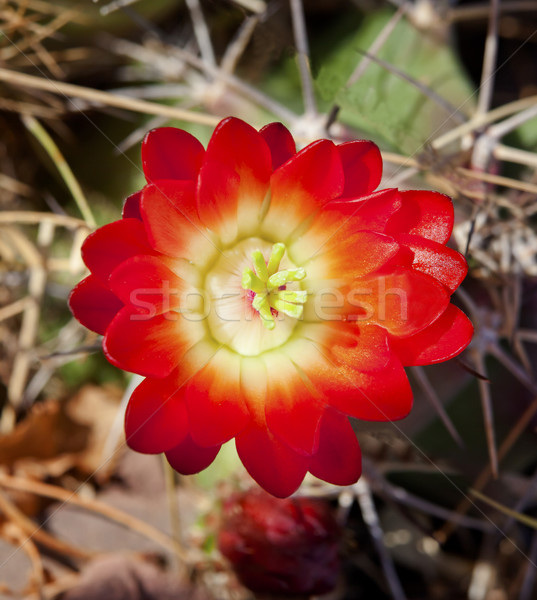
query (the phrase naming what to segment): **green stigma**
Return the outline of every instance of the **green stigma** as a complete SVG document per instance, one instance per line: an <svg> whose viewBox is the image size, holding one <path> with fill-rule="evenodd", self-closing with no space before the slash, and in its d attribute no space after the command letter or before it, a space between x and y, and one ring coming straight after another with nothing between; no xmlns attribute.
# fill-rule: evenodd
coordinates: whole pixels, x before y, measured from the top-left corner
<svg viewBox="0 0 537 600"><path fill-rule="evenodd" d="M306 276L306 271L302 268L297 268L278 270L286 249L284 243L277 243L273 245L268 263L266 263L263 255L260 250L255 250L252 255L255 272L247 267L244 271L242 277L242 288L255 293L252 303L253 308L258 311L266 328L272 330L275 326L273 311L281 312L291 317L298 319L303 315L303 306L307 299L307 291L301 290L286 290L285 285L303 280Z"/></svg>

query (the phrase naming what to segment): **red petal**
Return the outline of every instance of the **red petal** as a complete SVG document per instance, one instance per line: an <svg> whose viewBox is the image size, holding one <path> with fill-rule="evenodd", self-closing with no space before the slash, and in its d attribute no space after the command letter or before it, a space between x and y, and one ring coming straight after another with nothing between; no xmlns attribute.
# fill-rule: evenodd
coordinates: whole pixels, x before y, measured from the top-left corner
<svg viewBox="0 0 537 600"><path fill-rule="evenodd" d="M151 316L172 310L178 310L184 300L184 295L187 290L191 289L183 280L178 277L157 257L144 255L132 257L119 265L111 274L109 280L110 289L126 304L130 305L142 315Z"/></svg>
<svg viewBox="0 0 537 600"><path fill-rule="evenodd" d="M383 328L372 324L363 324L357 325L346 322L334 322L324 321L320 323L311 323L303 325L296 331L296 336L301 338L287 344L285 350L288 356L311 378L323 371L322 360L327 363L325 368L335 370L349 362L355 370L371 372L377 371L385 367L391 358L387 333Z"/></svg>
<svg viewBox="0 0 537 600"><path fill-rule="evenodd" d="M194 316L169 312L149 318L146 314L141 314L129 307L125 307L118 313L109 326L104 337L103 348L109 361L120 368L150 377L166 377L181 361L185 353L189 349L205 335L205 329L199 320L190 320Z"/></svg>
<svg viewBox="0 0 537 600"><path fill-rule="evenodd" d="M402 207L389 221L385 232L391 235L406 233L421 236L444 245L449 240L453 228L454 212L451 200L448 196L437 192L412 190L401 192Z"/></svg>
<svg viewBox="0 0 537 600"><path fill-rule="evenodd" d="M361 140L357 140L338 145L337 147L345 175L345 185L342 196L348 198L368 195L376 189L381 180L383 167L381 154L376 144L370 141Z"/></svg>
<svg viewBox="0 0 537 600"><path fill-rule="evenodd" d="M270 175L272 171L271 155L268 147L262 136L248 124L236 118L226 118L217 126L209 143L199 178L198 193L198 209L201 221L210 229L218 233L220 238L229 241L235 239L237 235L257 226L263 201L268 191Z"/></svg>
<svg viewBox="0 0 537 600"><path fill-rule="evenodd" d="M380 190L368 196L355 199L336 199L325 206L323 213L332 212L340 217L340 223L343 216L355 218L360 223L355 226L355 230L371 230L380 232L384 232L386 225L391 217L401 206L401 199L400 192L394 188Z"/></svg>
<svg viewBox="0 0 537 600"><path fill-rule="evenodd" d="M305 265L309 279L352 279L366 275L379 269L397 253L399 246L393 239L382 234L369 231L362 231L347 236L343 227L342 232L331 237L323 246L319 247L315 256ZM301 260L299 264L304 264Z"/></svg>
<svg viewBox="0 0 537 600"><path fill-rule="evenodd" d="M430 276L408 269L395 269L392 273L356 280L346 299L348 304L345 308L348 320L356 320L360 323L371 322L383 327L393 335L403 337L412 335L425 328L437 319L445 310L449 303L449 297L444 287Z"/></svg>
<svg viewBox="0 0 537 600"><path fill-rule="evenodd" d="M324 405L319 399L314 397L301 378L294 364L284 355L274 352L262 356L267 368L268 375L267 394L265 408L267 426L273 434L278 437L296 452L309 456L317 451L320 419L324 410Z"/></svg>
<svg viewBox="0 0 537 600"><path fill-rule="evenodd" d="M141 191L139 191L127 197L124 203L122 213L122 218L135 218L139 220L142 220L141 212L140 211Z"/></svg>
<svg viewBox="0 0 537 600"><path fill-rule="evenodd" d="M205 152L201 143L191 135L183 130L171 127L164 127L149 131L143 140L141 153L142 157L142 165L146 179L150 183L161 179L196 180Z"/></svg>
<svg viewBox="0 0 537 600"><path fill-rule="evenodd" d="M413 255L412 266L415 270L425 273L433 277L445 286L452 292L461 284L467 273L468 267L466 260L463 255L456 251L443 245L419 236L406 234L400 234L395 237L398 242L411 250Z"/></svg>
<svg viewBox="0 0 537 600"><path fill-rule="evenodd" d="M82 258L92 273L106 283L111 272L122 262L132 256L143 254L154 254L148 243L143 224L137 219L128 218L105 225L88 236L82 247Z"/></svg>
<svg viewBox="0 0 537 600"><path fill-rule="evenodd" d="M237 435L250 421L250 416L241 394L241 387L240 374L241 360L239 356L222 347L206 366L196 374L188 384L186 393L191 429L191 436L196 443L204 447L221 444Z"/></svg>
<svg viewBox="0 0 537 600"><path fill-rule="evenodd" d="M275 170L292 157L296 152L296 144L289 130L282 123L274 122L263 127L259 132L269 146L271 153L273 170Z"/></svg>
<svg viewBox="0 0 537 600"><path fill-rule="evenodd" d="M178 472L184 475L190 475L198 473L208 467L215 459L220 449L220 446L208 447L201 447L196 444L189 435L184 441L171 450L166 451L166 457L170 465Z"/></svg>
<svg viewBox="0 0 537 600"><path fill-rule="evenodd" d="M469 344L473 335L473 328L472 324L465 314L451 303L444 313L431 325L414 336L402 339L394 338L390 344L395 353L399 356L405 366L424 365L446 361L461 353Z"/></svg>
<svg viewBox="0 0 537 600"><path fill-rule="evenodd" d="M238 454L244 466L254 480L269 493L280 498L284 498L292 494L300 485L307 471L308 459L294 452L287 446L273 436L266 428L251 426L239 434L236 438L236 445Z"/></svg>
<svg viewBox="0 0 537 600"><path fill-rule="evenodd" d="M197 264L205 260L217 251L211 235L200 221L197 212L194 183L190 182L167 180L160 180L157 185L148 185L143 189L141 205L143 218L147 229L147 236L153 248L158 251L169 256L185 258Z"/></svg>
<svg viewBox="0 0 537 600"><path fill-rule="evenodd" d="M406 375L397 357L390 351L385 332L379 327L368 325L357 328L347 323L330 324L306 325L296 334L304 337L285 345L285 352L307 377L311 384L323 397L327 404L346 414L357 418L369 420L392 420L404 417L410 410L412 394Z"/></svg>
<svg viewBox="0 0 537 600"><path fill-rule="evenodd" d="M241 394L248 409L251 417L256 426L266 428L265 406L268 377L267 368L261 357L242 357L241 362L241 373L240 377L241 385Z"/></svg>
<svg viewBox="0 0 537 600"><path fill-rule="evenodd" d="M101 283L99 279L93 275L90 275L84 279L71 291L68 302L71 311L77 320L81 322L85 327L102 335L105 333L106 329L119 310L123 307L123 303Z"/></svg>
<svg viewBox="0 0 537 600"><path fill-rule="evenodd" d="M410 411L412 404L412 391L405 372L398 358L394 355L386 366L380 371L368 373L353 370L352 365L348 365L344 372L355 391L350 388L343 394L333 395L329 402L331 406L347 415L363 420L380 421L393 421L406 417Z"/></svg>
<svg viewBox="0 0 537 600"><path fill-rule="evenodd" d="M349 422L348 418L339 415L334 411L326 411L321 422L319 448L317 453L310 459L309 468L310 473L319 478L335 485L352 485L358 480L361 474L361 452L356 435Z"/></svg>
<svg viewBox="0 0 537 600"><path fill-rule="evenodd" d="M145 379L134 391L129 401L125 416L125 430L126 440L129 447L141 453L152 454L160 453L171 449L184 440L188 432L188 423L186 407L184 399L184 388L178 387L178 374L174 373L165 379Z"/></svg>
<svg viewBox="0 0 537 600"><path fill-rule="evenodd" d="M271 178L271 197L269 210L264 220L263 229L275 239L284 240L307 218L328 202L340 196L343 190L344 182L344 176L339 154L333 143L327 140L319 140L309 145L294 156L274 172Z"/></svg>
<svg viewBox="0 0 537 600"><path fill-rule="evenodd" d="M391 216L400 206L399 191L391 189L378 192L366 198L355 201L336 200L329 203L315 217L309 229L291 245L290 252L297 263L301 264L319 252L323 251L324 246L363 231L383 232L386 224Z"/></svg>

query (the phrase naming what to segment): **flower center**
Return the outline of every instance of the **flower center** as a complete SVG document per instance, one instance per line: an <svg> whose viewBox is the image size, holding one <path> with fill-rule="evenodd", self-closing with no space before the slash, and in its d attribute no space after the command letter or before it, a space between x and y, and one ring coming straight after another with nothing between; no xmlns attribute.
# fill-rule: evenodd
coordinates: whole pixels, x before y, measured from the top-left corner
<svg viewBox="0 0 537 600"><path fill-rule="evenodd" d="M306 272L291 262L283 244L274 244L258 237L252 237L240 241L236 245L221 252L219 257L206 274L203 289L206 311L200 316L206 320L209 335L216 341L244 356L255 356L285 344L291 336L302 314L308 293L300 288Z"/></svg>
<svg viewBox="0 0 537 600"><path fill-rule="evenodd" d="M242 277L242 288L249 291L253 292L252 306L261 316L262 322L266 329L271 330L276 326L275 317L280 312L298 320L303 314L303 305L307 299L307 292L303 290L287 290L287 284L303 280L307 274L303 268L295 268L279 270L281 261L285 253L285 244L277 243L273 245L270 257L267 264L261 251L257 248L252 254L252 259L254 264L255 272L249 268L244 269Z"/></svg>

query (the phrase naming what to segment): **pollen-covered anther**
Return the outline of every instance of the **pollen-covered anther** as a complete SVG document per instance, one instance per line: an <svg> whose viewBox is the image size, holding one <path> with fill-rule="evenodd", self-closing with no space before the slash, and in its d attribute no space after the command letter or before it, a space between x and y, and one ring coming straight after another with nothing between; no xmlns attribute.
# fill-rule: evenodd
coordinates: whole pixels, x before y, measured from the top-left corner
<svg viewBox="0 0 537 600"><path fill-rule="evenodd" d="M307 300L307 290L290 290L286 289L287 284L302 281L306 276L306 272L303 267L279 270L280 263L285 253L285 245L281 243L275 243L272 248L268 263L260 250L256 250L251 254L255 272L249 268L244 269L241 282L243 289L253 292L252 306L259 314L265 327L270 330L274 329L276 323L274 314L281 312L298 320L303 315L303 306Z"/></svg>

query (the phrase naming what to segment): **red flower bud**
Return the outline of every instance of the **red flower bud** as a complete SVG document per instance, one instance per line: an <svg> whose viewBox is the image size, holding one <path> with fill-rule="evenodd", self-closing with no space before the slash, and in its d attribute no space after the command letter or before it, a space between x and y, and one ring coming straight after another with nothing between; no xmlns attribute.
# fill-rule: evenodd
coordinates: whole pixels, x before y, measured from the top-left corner
<svg viewBox="0 0 537 600"><path fill-rule="evenodd" d="M326 593L335 587L339 572L338 542L340 531L329 504L322 500L305 498L277 499L260 490L252 490L245 493L235 495L226 501L223 508L223 523L218 536L219 549L230 562L240 581L248 588L256 592L287 596L318 594Z"/></svg>

